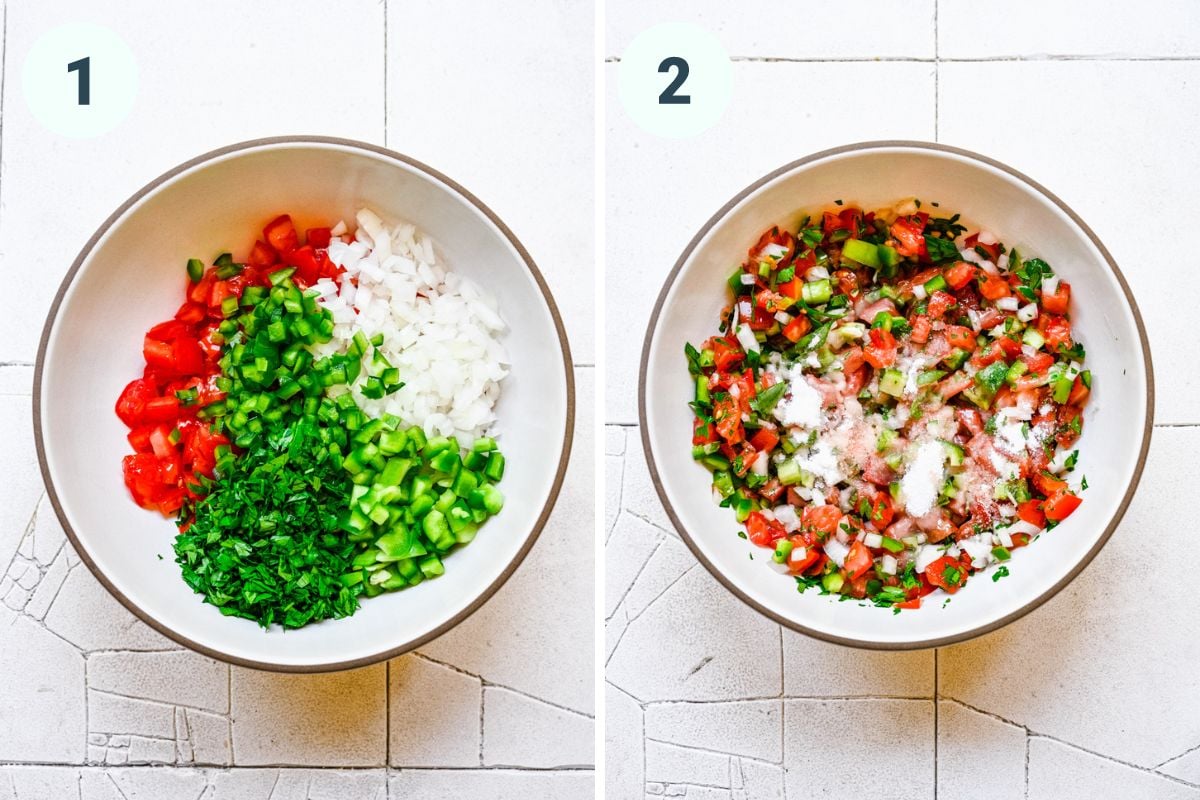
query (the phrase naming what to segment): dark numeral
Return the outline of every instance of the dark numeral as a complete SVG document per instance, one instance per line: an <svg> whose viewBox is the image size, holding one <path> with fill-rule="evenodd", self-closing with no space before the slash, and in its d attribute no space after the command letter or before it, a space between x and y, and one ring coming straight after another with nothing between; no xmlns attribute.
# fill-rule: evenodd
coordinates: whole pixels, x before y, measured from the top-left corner
<svg viewBox="0 0 1200 800"><path fill-rule="evenodd" d="M672 56L663 60L658 67L658 72L667 73L674 69L676 70L675 77L659 96L659 104L690 104L691 100L690 95L676 93L686 81L689 74L689 66L686 60L680 57Z"/></svg>
<svg viewBox="0 0 1200 800"><path fill-rule="evenodd" d="M78 72L78 88L77 93L79 105L90 105L90 57L86 57L67 64L67 73Z"/></svg>

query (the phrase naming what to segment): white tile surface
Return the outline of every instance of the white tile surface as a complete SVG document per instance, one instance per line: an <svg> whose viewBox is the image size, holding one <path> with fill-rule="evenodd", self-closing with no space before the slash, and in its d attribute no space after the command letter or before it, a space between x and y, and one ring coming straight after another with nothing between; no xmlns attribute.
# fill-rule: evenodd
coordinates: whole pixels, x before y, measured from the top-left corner
<svg viewBox="0 0 1200 800"><path fill-rule="evenodd" d="M589 68L593 44L591 3L559 0L523 0L519 5L435 0L419 0L391 6L388 29L388 146L421 160L465 185L511 227L546 277L565 322L575 363L594 362L593 76Z"/></svg>
<svg viewBox="0 0 1200 800"><path fill-rule="evenodd" d="M869 0L855 4L852 9L836 3L815 3L791 8L769 0L754 0L738 4L735 13L728 4L682 0L654 0L650 2L616 0L607 4L607 36L605 55L618 57L633 38L644 29L665 22L693 22L716 34L731 57L774 58L873 58L906 57L932 58L934 54L933 20L935 0L918 0L905 4L903 13L895 13L893 5L884 0Z"/></svg>
<svg viewBox="0 0 1200 800"><path fill-rule="evenodd" d="M1157 800L1195 800L1200 797L1200 787L1190 786L1171 779L1096 756L1073 747L1048 739L1033 737L1030 742L1028 792L1028 800L1090 800L1097 797L1153 798Z"/></svg>
<svg viewBox="0 0 1200 800"><path fill-rule="evenodd" d="M637 371L647 321L663 280L692 236L713 213L748 184L781 165L822 148L868 139L903 138L932 139L934 135L934 69L932 63L736 63L734 65L735 94L719 124L693 139L665 140L643 132L628 118L616 98L616 64L607 64L606 283L609 298L620 298L623 317L640 323L606 327L606 423L636 423ZM863 114L855 103L778 103L779 94L795 91L797 86L904 86L905 102L890 105L886 114ZM771 124L762 124L763 109L771 108ZM775 36L775 29L764 26L761 30Z"/></svg>
<svg viewBox="0 0 1200 800"><path fill-rule="evenodd" d="M1026 733L1023 729L954 702L939 700L937 724L937 789L940 796L966 800L988 800L999 797L1021 797L1025 788Z"/></svg>
<svg viewBox="0 0 1200 800"><path fill-rule="evenodd" d="M0 317L0 360L33 360L45 313L63 275L88 237L117 206L146 182L182 161L216 147L251 138L294 133L319 133L382 142L383 128L383 6L376 0L349 0L338 4L336 38L311 20L323 7L313 0L295 4L277 0L249 5L230 0L173 7L149 0L74 4L12 3L7 5L6 98L4 105L0 235L0 262L21 267L26 300ZM38 35L67 19L90 20L113 29L131 46L139 68L139 93L132 112L116 130L95 139L75 140L48 133L32 116L24 102L19 77L25 55ZM337 114L314 109L315 98L338 98ZM32 236L39 231L55 231L35 245Z"/></svg>
<svg viewBox="0 0 1200 800"><path fill-rule="evenodd" d="M389 693L389 763L394 766L443 767L478 766L481 762L482 730L482 683L479 678L411 654L394 660L389 665L390 688Z"/></svg>
<svg viewBox="0 0 1200 800"><path fill-rule="evenodd" d="M1147 250L1144 232L1163 211L1186 218L1200 211L1196 186L1200 178L1200 160L1180 157L1183 133L1200 125L1200 96L1193 90L1200 79L1200 62L1053 62L942 64L940 76L941 141L986 153L1025 172L1061 197L1090 224L1122 268L1142 311L1156 367L1156 423L1200 423L1200 405L1194 401L1200 382L1195 371L1171 368L1189 346L1193 331L1187 317L1178 313L1178 298L1200 292L1200 275L1186 259L1156 258ZM979 125L974 111L981 95L1000 108L1020 108L1020 114L1000 114L986 125ZM1128 120L1132 124L1111 124L1114 119Z"/></svg>
<svg viewBox="0 0 1200 800"><path fill-rule="evenodd" d="M490 767L526 766L540 768L563 768L590 766L594 763L592 736L594 730L592 718L504 688L488 687L484 689L483 710L483 765Z"/></svg>
<svg viewBox="0 0 1200 800"><path fill-rule="evenodd" d="M1178 57L1200 55L1200 6L1188 0L1151 0L1136 4L1082 0L1059 0L1049 3L1032 0L1013 0L1009 2L962 3L950 1L938 3L939 53L942 58L972 59L1021 56Z"/></svg>
<svg viewBox="0 0 1200 800"><path fill-rule="evenodd" d="M420 798L424 800L461 800L466 797L475 800L559 800L566 798L585 800L593 797L593 779L590 772L578 770L564 771L462 770L417 771L401 770L391 776L389 784L392 798Z"/></svg>

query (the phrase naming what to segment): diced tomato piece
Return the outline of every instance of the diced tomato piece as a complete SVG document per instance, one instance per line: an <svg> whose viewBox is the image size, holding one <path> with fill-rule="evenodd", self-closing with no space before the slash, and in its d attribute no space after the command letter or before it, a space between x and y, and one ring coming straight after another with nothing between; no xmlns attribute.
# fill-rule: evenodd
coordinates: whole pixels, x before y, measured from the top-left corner
<svg viewBox="0 0 1200 800"><path fill-rule="evenodd" d="M1045 311L1056 314L1066 314L1068 310L1070 297L1070 285L1065 281L1060 280L1056 288L1055 292L1048 294L1043 286L1040 293L1041 295L1042 306Z"/></svg>
<svg viewBox="0 0 1200 800"><path fill-rule="evenodd" d="M848 375L857 371L866 363L862 348L854 346L843 350L843 372Z"/></svg>
<svg viewBox="0 0 1200 800"><path fill-rule="evenodd" d="M980 411L974 408L955 408L955 415L959 425L967 429L972 436L977 435L984 431L984 424Z"/></svg>
<svg viewBox="0 0 1200 800"><path fill-rule="evenodd" d="M758 451L764 453L768 453L776 447L779 441L779 437L776 431L770 428L763 427L758 430L750 440L750 444Z"/></svg>
<svg viewBox="0 0 1200 800"><path fill-rule="evenodd" d="M851 300L857 300L859 293L859 283L857 274L851 270L845 269L839 269L832 274L840 291L850 297Z"/></svg>
<svg viewBox="0 0 1200 800"><path fill-rule="evenodd" d="M1038 500L1030 500L1017 505L1017 514L1020 519L1039 528L1044 527L1046 518L1040 507L1042 502Z"/></svg>
<svg viewBox="0 0 1200 800"><path fill-rule="evenodd" d="M910 599L895 604L896 608L904 609L908 610L920 608L922 600L921 596L917 596Z"/></svg>
<svg viewBox="0 0 1200 800"><path fill-rule="evenodd" d="M862 214L860 209L852 207L847 207L836 213L826 211L823 215L823 229L826 235L838 230L848 230L855 234L858 230Z"/></svg>
<svg viewBox="0 0 1200 800"><path fill-rule="evenodd" d="M957 373L946 378L938 384L938 391L942 398L947 400L960 393L972 385L972 378L964 373Z"/></svg>
<svg viewBox="0 0 1200 800"><path fill-rule="evenodd" d="M284 214L271 221L264 229L264 237L274 250L280 253L286 253L297 248L298 240L296 229L289 215Z"/></svg>
<svg viewBox="0 0 1200 800"><path fill-rule="evenodd" d="M1054 357L1048 353L1039 351L1029 356L1021 355L1021 361L1025 363L1027 368L1027 374L1042 376L1046 373L1055 362Z"/></svg>
<svg viewBox="0 0 1200 800"><path fill-rule="evenodd" d="M151 429L149 437L150 444L153 452L156 457L163 459L170 457L175 451L175 446L169 441L170 429L166 424L161 424Z"/></svg>
<svg viewBox="0 0 1200 800"><path fill-rule="evenodd" d="M693 435L693 445L704 445L716 441L717 438L714 424L710 421L698 417L694 418Z"/></svg>
<svg viewBox="0 0 1200 800"><path fill-rule="evenodd" d="M212 284L216 281L215 271L210 268L204 275L201 280L193 285L189 291L188 298L194 302L203 303L207 303L210 293Z"/></svg>
<svg viewBox="0 0 1200 800"><path fill-rule="evenodd" d="M805 507L801 515L801 522L805 529L817 532L826 537L834 534L843 515L839 508L834 505L814 506L810 505Z"/></svg>
<svg viewBox="0 0 1200 800"><path fill-rule="evenodd" d="M317 280L319 268L312 246L306 245L294 250L285 252L281 255L284 263L297 268L292 279L303 288L309 286Z"/></svg>
<svg viewBox="0 0 1200 800"><path fill-rule="evenodd" d="M782 295L789 298L794 301L801 297L803 282L799 277L794 279L777 285L777 291Z"/></svg>
<svg viewBox="0 0 1200 800"><path fill-rule="evenodd" d="M124 480L127 487L137 503L144 508L155 508L162 490L162 484L158 458L147 452L124 456L122 463Z"/></svg>
<svg viewBox="0 0 1200 800"><path fill-rule="evenodd" d="M186 324L191 325L202 322L207 317L207 309L203 304L195 302L190 301L184 303L176 313L175 319Z"/></svg>
<svg viewBox="0 0 1200 800"><path fill-rule="evenodd" d="M168 372L174 372L174 349L171 343L148 337L144 339L143 354L147 365L152 368Z"/></svg>
<svg viewBox="0 0 1200 800"><path fill-rule="evenodd" d="M882 530L890 524L894 517L894 505L890 493L886 491L879 491L869 500L869 510L868 515L869 521L873 523L877 529Z"/></svg>
<svg viewBox="0 0 1200 800"><path fill-rule="evenodd" d="M923 234L924 222L915 215L908 217L900 217L890 228L891 235L897 242L897 251L901 256L910 257L927 257L927 248Z"/></svg>
<svg viewBox="0 0 1200 800"><path fill-rule="evenodd" d="M714 361L716 368L720 371L728 371L744 359L745 353L736 342L727 337L714 337L709 341L707 349L712 349L714 353Z"/></svg>
<svg viewBox="0 0 1200 800"><path fill-rule="evenodd" d="M154 428L150 426L139 426L131 429L127 436L127 440L137 453L149 453L154 450L150 442L150 435Z"/></svg>
<svg viewBox="0 0 1200 800"><path fill-rule="evenodd" d="M912 330L909 337L914 343L923 344L927 342L932 331L932 322L930 318L926 316L914 316L910 322Z"/></svg>
<svg viewBox="0 0 1200 800"><path fill-rule="evenodd" d="M173 343L172 347L173 357L173 367L176 372L182 375L200 375L204 370L204 354L197 339L191 338L181 338Z"/></svg>
<svg viewBox="0 0 1200 800"><path fill-rule="evenodd" d="M1006 355L1005 348L996 341L992 341L972 357L970 361L971 365L977 369L981 369L995 362L1004 360Z"/></svg>
<svg viewBox="0 0 1200 800"><path fill-rule="evenodd" d="M319 249L327 248L331 241L331 229L327 227L319 227L306 229L306 244L314 248Z"/></svg>
<svg viewBox="0 0 1200 800"><path fill-rule="evenodd" d="M142 423L146 403L156 396L155 386L144 379L136 379L128 384L122 391L117 401L115 409L118 416L127 426L133 427Z"/></svg>
<svg viewBox="0 0 1200 800"><path fill-rule="evenodd" d="M871 328L869 336L869 343L864 349L864 359L876 369L882 369L890 366L896 361L896 341L890 332L880 328Z"/></svg>
<svg viewBox="0 0 1200 800"><path fill-rule="evenodd" d="M1078 375L1074 381L1067 403L1072 406L1082 406L1086 401L1090 393L1090 389Z"/></svg>
<svg viewBox="0 0 1200 800"><path fill-rule="evenodd" d="M785 488L781 482L776 478L771 478L759 489L759 494L772 503L777 503L782 496Z"/></svg>
<svg viewBox="0 0 1200 800"><path fill-rule="evenodd" d="M1060 407L1056 413L1056 418L1058 426L1055 436L1056 440L1061 447L1069 447L1074 443L1081 433L1083 420L1081 408L1069 405L1065 405Z"/></svg>
<svg viewBox="0 0 1200 800"><path fill-rule="evenodd" d="M741 416L742 410L737 400L730 395L714 403L714 418L718 434L729 444L736 444L744 440L744 430Z"/></svg>
<svg viewBox="0 0 1200 800"><path fill-rule="evenodd" d="M804 315L799 315L792 319L788 324L783 327L782 332L786 339L794 343L799 341L802 338L810 331L812 326L808 317Z"/></svg>
<svg viewBox="0 0 1200 800"><path fill-rule="evenodd" d="M146 402L143 414L144 422L151 423L173 422L178 417L180 408L179 400L173 395L161 397L157 397Z"/></svg>
<svg viewBox="0 0 1200 800"><path fill-rule="evenodd" d="M979 269L974 265L965 261L958 261L944 271L944 275L948 285L955 290L960 290L967 286L977 273Z"/></svg>
<svg viewBox="0 0 1200 800"><path fill-rule="evenodd" d="M787 566L792 573L801 574L810 569L822 556L817 547L808 545L802 537L794 536L788 538L793 542L793 548L789 555Z"/></svg>
<svg viewBox="0 0 1200 800"><path fill-rule="evenodd" d="M968 574L961 561L947 556L943 556L928 565L924 574L932 585L943 589L950 594L954 593L965 584Z"/></svg>
<svg viewBox="0 0 1200 800"><path fill-rule="evenodd" d="M1047 348L1052 353L1057 353L1062 348L1068 348L1072 346L1071 331L1071 323L1066 317L1046 313L1039 316L1037 324L1037 328L1045 339Z"/></svg>
<svg viewBox="0 0 1200 800"><path fill-rule="evenodd" d="M1044 496L1049 497L1067 488L1066 482L1044 470L1041 470L1032 475L1031 478L1034 488Z"/></svg>
<svg viewBox="0 0 1200 800"><path fill-rule="evenodd" d="M1082 499L1066 490L1059 492L1045 502L1044 507L1044 512L1047 520L1056 522L1060 522L1068 517L1081 503Z"/></svg>
<svg viewBox="0 0 1200 800"><path fill-rule="evenodd" d="M265 268L274 265L277 261L277 255L273 247L261 241L256 241L248 257L248 264L258 268Z"/></svg>
<svg viewBox="0 0 1200 800"><path fill-rule="evenodd" d="M973 351L977 345L976 336L973 330L964 326L954 325L947 325L943 332L947 339L948 344L952 347Z"/></svg>
<svg viewBox="0 0 1200 800"><path fill-rule="evenodd" d="M981 271L978 276L979 294L986 299L994 301L1007 296L1011 295L1011 290L1008 284L1000 277Z"/></svg>
<svg viewBox="0 0 1200 800"><path fill-rule="evenodd" d="M843 566L846 571L848 578L852 581L856 580L866 574L873 565L873 558L867 547L856 539L851 545Z"/></svg>
<svg viewBox="0 0 1200 800"><path fill-rule="evenodd" d="M749 539L754 544L764 547L774 546L775 541L786 536L786 532L778 522L767 519L761 512L755 511L750 513L746 521L746 526Z"/></svg>
<svg viewBox="0 0 1200 800"><path fill-rule="evenodd" d="M934 292L929 298L927 304L927 312L932 319L939 319L951 308L957 305L957 300L953 295L939 290Z"/></svg>

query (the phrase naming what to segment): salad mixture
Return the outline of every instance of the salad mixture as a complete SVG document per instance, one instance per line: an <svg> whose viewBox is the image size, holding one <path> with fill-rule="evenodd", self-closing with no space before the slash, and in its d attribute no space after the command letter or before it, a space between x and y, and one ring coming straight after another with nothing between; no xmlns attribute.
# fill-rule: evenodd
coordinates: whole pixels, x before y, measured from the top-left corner
<svg viewBox="0 0 1200 800"><path fill-rule="evenodd" d="M224 614L291 628L356 612L360 598L403 588L443 574L445 554L472 541L480 525L504 506L499 483L506 463L490 431L507 358L496 339L505 327L492 302L475 285L441 266L428 239L406 224L389 230L373 212L363 210L353 237L344 225L306 230L304 242L287 214L269 222L243 262L224 252L209 267L197 258L188 261L184 301L172 319L150 328L144 339L145 372L126 386L115 405L135 453L123 457L124 481L137 504L176 519L175 557L186 583Z"/></svg>
<svg viewBox="0 0 1200 800"><path fill-rule="evenodd" d="M843 206L802 221L794 232L774 227L764 233L729 281L733 301L722 311L718 335L685 352L695 379L693 457L712 470L714 497L746 526L738 535L773 551L773 562L794 575L800 589L864 599L895 610L915 608L935 589L955 594L974 573L998 562L992 580L1006 576L1012 552L1067 518L1079 506L1086 479L1071 481L1092 375L1083 367L1084 347L1071 336L1070 287L1044 261L1010 250L984 229L969 234L957 215L938 216L911 199L891 209L874 212Z"/></svg>

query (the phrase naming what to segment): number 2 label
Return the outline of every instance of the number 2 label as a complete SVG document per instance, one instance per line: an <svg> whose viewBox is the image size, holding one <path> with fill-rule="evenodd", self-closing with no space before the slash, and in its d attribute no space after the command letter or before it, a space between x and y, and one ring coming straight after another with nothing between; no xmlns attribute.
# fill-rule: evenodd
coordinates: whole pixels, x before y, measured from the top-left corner
<svg viewBox="0 0 1200 800"><path fill-rule="evenodd" d="M691 96L686 94L681 95L675 93L681 88L688 77L690 69L687 60L677 56L672 56L663 60L658 67L658 72L667 73L674 69L676 73L674 78L659 96L659 104L691 104Z"/></svg>

